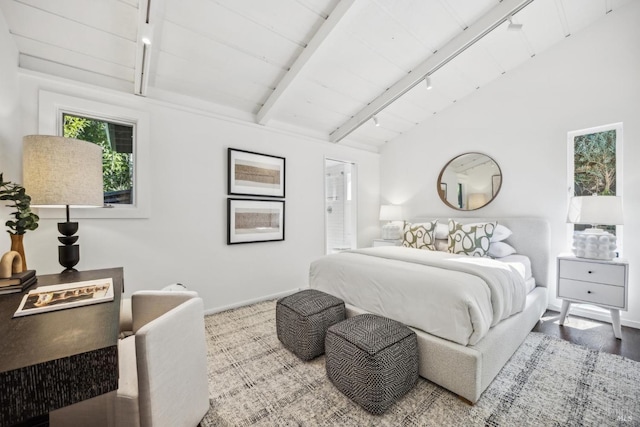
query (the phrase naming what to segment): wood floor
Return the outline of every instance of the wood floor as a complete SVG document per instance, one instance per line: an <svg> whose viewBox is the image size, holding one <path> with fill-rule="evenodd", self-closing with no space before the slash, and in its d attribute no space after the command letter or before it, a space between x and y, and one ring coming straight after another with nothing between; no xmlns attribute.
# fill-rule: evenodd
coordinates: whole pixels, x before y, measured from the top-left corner
<svg viewBox="0 0 640 427"><path fill-rule="evenodd" d="M616 339L614 335L611 323L607 323L575 316L570 314L563 327L558 324L560 313L547 310L532 331L539 332L558 337L567 341L593 349L623 356L636 361L640 361L640 329L622 326L622 340Z"/></svg>

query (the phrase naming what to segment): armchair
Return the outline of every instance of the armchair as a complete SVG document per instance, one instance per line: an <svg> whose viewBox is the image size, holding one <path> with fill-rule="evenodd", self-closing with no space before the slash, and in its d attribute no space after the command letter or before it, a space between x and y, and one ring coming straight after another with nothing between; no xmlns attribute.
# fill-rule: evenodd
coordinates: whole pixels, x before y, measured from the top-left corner
<svg viewBox="0 0 640 427"><path fill-rule="evenodd" d="M119 341L119 387L114 396L104 395L54 411L50 415L50 426L75 426L162 427L196 427L209 408L205 334L204 326L203 302L195 292L140 291L133 294L131 299L133 335Z"/></svg>

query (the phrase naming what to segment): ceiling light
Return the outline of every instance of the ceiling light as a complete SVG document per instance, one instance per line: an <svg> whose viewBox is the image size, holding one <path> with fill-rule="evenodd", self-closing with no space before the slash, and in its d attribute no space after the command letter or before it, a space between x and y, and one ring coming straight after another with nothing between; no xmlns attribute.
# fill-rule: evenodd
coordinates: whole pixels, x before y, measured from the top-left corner
<svg viewBox="0 0 640 427"><path fill-rule="evenodd" d="M510 31L519 31L521 30L523 26L522 24L518 24L513 22L512 16L509 16L508 18L509 24L507 29Z"/></svg>
<svg viewBox="0 0 640 427"><path fill-rule="evenodd" d="M381 126L380 125L377 117L375 116L372 117L372 118L374 122L374 125L377 127Z"/></svg>
<svg viewBox="0 0 640 427"><path fill-rule="evenodd" d="M147 23L142 26L140 39L144 45L151 45L153 38L153 26Z"/></svg>
<svg viewBox="0 0 640 427"><path fill-rule="evenodd" d="M431 90L433 86L432 85L431 80L429 76L426 76L425 79L426 86L427 90Z"/></svg>

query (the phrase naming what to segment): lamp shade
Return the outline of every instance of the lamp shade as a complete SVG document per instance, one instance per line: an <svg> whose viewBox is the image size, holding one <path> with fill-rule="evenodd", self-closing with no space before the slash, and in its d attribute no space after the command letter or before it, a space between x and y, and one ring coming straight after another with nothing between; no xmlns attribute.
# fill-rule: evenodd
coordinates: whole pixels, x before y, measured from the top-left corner
<svg viewBox="0 0 640 427"><path fill-rule="evenodd" d="M580 196L572 197L570 201L567 217L567 222L576 224L609 225L623 225L623 213L622 198L615 196L594 196Z"/></svg>
<svg viewBox="0 0 640 427"><path fill-rule="evenodd" d="M102 148L94 143L64 137L43 135L30 135L23 138L23 184L27 192L32 198L31 205L41 207L78 206L91 206L98 207L104 205L103 186L102 157Z"/></svg>
<svg viewBox="0 0 640 427"><path fill-rule="evenodd" d="M402 210L401 206L397 205L381 205L380 210L380 221L394 221L402 219Z"/></svg>

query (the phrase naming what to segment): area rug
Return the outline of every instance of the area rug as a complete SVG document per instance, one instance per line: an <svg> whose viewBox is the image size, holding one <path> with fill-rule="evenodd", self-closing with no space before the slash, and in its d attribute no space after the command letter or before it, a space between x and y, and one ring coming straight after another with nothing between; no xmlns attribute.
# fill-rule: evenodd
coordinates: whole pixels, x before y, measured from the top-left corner
<svg viewBox="0 0 640 427"><path fill-rule="evenodd" d="M640 426L640 363L617 356L584 348L541 333L531 333L475 405L471 406L443 388L421 378L416 387L381 416L372 416L339 392L326 377L324 355L310 362L303 362L283 347L277 339L275 325L275 301L267 301L206 317L211 408L202 421L201 426L497 426Z"/></svg>

